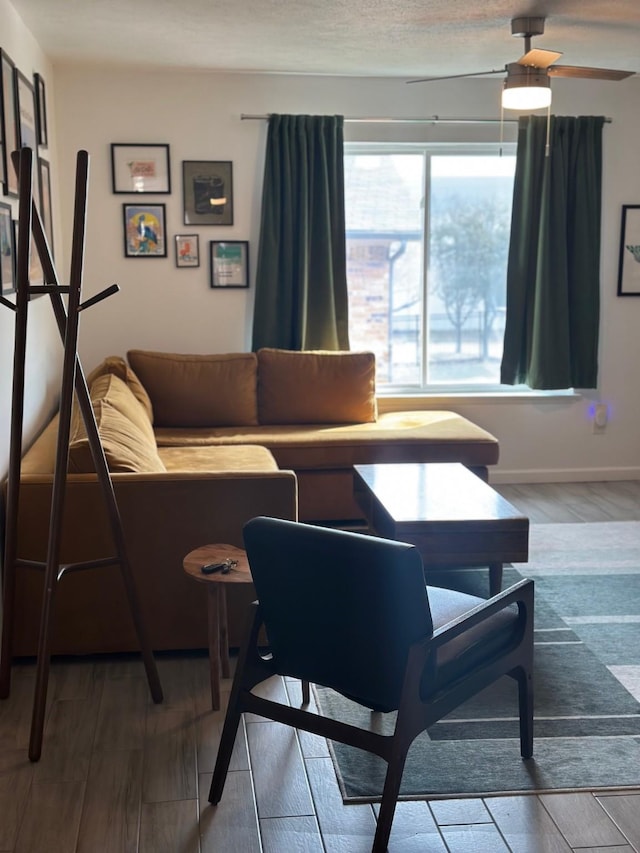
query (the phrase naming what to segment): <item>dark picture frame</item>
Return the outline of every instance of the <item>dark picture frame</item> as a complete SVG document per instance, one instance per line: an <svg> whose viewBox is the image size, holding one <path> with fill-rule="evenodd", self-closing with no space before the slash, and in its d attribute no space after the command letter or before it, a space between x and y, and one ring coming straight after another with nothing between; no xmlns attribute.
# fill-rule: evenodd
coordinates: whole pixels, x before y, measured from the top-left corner
<svg viewBox="0 0 640 853"><path fill-rule="evenodd" d="M175 234L175 259L176 267L183 268L195 268L200 266L200 259L199 238L199 234Z"/></svg>
<svg viewBox="0 0 640 853"><path fill-rule="evenodd" d="M35 91L33 83L20 69L14 68L16 124L18 147L29 147L36 155L38 142L37 129L37 116Z"/></svg>
<svg viewBox="0 0 640 853"><path fill-rule="evenodd" d="M249 241L210 241L210 288L249 288Z"/></svg>
<svg viewBox="0 0 640 853"><path fill-rule="evenodd" d="M14 229L12 221L12 209L10 204L0 202L0 270L1 292L4 295L15 292L15 256Z"/></svg>
<svg viewBox="0 0 640 853"><path fill-rule="evenodd" d="M618 279L618 296L640 296L640 204L638 205L623 205L622 208Z"/></svg>
<svg viewBox="0 0 640 853"><path fill-rule="evenodd" d="M44 275L39 253L36 247L35 241L32 237L30 241L29 270L28 274L30 285L38 286L45 284ZM15 283L16 288L18 283L17 270L18 234L18 220L13 220L14 271ZM35 295L30 298L39 298L42 294Z"/></svg>
<svg viewBox="0 0 640 853"><path fill-rule="evenodd" d="M170 158L170 145L162 143L111 143L112 190L113 194L171 194Z"/></svg>
<svg viewBox="0 0 640 853"><path fill-rule="evenodd" d="M38 162L39 194L39 209L44 230L47 237L48 242L53 258L53 224L51 194L50 165L46 159L39 157Z"/></svg>
<svg viewBox="0 0 640 853"><path fill-rule="evenodd" d="M34 84L36 104L37 128L37 137L38 145L45 148L48 146L48 131L46 101L46 91L45 82L42 76L36 72L34 75Z"/></svg>
<svg viewBox="0 0 640 853"><path fill-rule="evenodd" d="M17 198L18 192L18 177L11 160L11 153L19 147L17 135L16 117L15 72L15 66L13 62L4 50L0 48L0 91L2 120L1 135L2 148L1 157L2 163L0 167L2 174L3 194Z"/></svg>
<svg viewBox="0 0 640 853"><path fill-rule="evenodd" d="M126 258L161 258L167 256L166 232L166 204L139 204L123 203L124 253Z"/></svg>
<svg viewBox="0 0 640 853"><path fill-rule="evenodd" d="M233 225L233 178L231 161L214 161L188 160L183 162L183 201L185 225L219 225L228 226Z"/></svg>

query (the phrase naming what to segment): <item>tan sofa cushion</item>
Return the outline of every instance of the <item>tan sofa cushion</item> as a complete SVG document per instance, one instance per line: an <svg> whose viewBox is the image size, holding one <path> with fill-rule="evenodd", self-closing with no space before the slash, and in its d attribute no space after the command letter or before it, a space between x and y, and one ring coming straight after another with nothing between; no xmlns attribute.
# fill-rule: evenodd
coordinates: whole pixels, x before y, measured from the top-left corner
<svg viewBox="0 0 640 853"><path fill-rule="evenodd" d="M261 424L325 424L374 422L376 418L375 377L375 355L368 352L341 352L307 351L300 352L263 348L258 351L258 402L259 420Z"/></svg>
<svg viewBox="0 0 640 853"><path fill-rule="evenodd" d="M152 401L155 427L248 426L258 425L256 388L257 380L257 360L254 353L244 353L205 355L175 354L132 350L127 353L129 363L142 382Z"/></svg>
<svg viewBox="0 0 640 853"><path fill-rule="evenodd" d="M169 447L159 448L158 452L168 472L176 471L181 472L224 472L228 473L278 471L278 467L272 455L268 449L257 445L231 445L223 446Z"/></svg>
<svg viewBox="0 0 640 853"><path fill-rule="evenodd" d="M460 462L471 467L482 467L497 463L499 456L499 442L495 436L457 413L438 410L381 413L375 422L359 424L313 425L276 425L244 428L190 429L156 429L155 434L158 447L241 444L247 445L258 443L270 450L281 469L347 469L356 464L370 464L380 462Z"/></svg>
<svg viewBox="0 0 640 853"><path fill-rule="evenodd" d="M94 380L91 387L91 399L100 438L110 471L115 472L164 472L165 468L158 455L152 427L144 409L127 384L113 374L107 373ZM83 420L79 418L72 426L69 448L69 471L75 473L91 473L95 468Z"/></svg>

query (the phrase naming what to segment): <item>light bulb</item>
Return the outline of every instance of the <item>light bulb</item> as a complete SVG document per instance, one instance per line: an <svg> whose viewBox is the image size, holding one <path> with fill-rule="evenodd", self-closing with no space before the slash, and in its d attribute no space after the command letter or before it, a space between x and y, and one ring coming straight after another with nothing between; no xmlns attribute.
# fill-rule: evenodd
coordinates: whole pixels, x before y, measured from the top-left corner
<svg viewBox="0 0 640 853"><path fill-rule="evenodd" d="M548 86L544 87L534 86L511 86L502 90L502 105L505 109L528 110L534 110L548 107L551 102L551 90Z"/></svg>

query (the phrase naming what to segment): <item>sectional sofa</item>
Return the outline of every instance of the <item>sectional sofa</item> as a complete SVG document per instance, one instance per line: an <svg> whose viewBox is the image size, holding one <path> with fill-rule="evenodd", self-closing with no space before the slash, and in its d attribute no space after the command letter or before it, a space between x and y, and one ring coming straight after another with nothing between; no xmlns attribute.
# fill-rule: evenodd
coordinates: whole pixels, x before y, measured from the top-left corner
<svg viewBox="0 0 640 853"><path fill-rule="evenodd" d="M202 587L183 575L181 558L192 549L214 541L242 545L242 526L250 517L264 515L343 525L357 523L361 515L353 498L352 465L379 462L416 461L459 461L486 477L487 467L498 461L497 438L452 411L377 412L375 388L375 359L371 353L298 353L264 348L256 353L192 355L130 350L126 361L117 355L106 359L87 377L94 413L113 480L130 560L155 650L207 648L206 610ZM55 653L123 652L137 649L118 570L106 568L70 574L61 581L56 602L53 647ZM73 413L61 561L75 562L113 553L108 524L82 419ZM22 559L43 560L46 555L49 509L57 433L56 416L24 456L21 475L18 554ZM42 579L37 571L18 571L14 655L35 654ZM253 591L238 585L229 592L230 643L237 645L244 611Z"/></svg>

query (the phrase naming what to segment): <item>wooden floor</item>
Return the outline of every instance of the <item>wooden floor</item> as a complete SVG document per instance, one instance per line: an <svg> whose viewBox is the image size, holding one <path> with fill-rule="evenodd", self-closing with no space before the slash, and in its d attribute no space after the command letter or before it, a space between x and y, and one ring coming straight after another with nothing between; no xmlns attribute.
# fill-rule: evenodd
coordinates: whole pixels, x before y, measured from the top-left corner
<svg viewBox="0 0 640 853"><path fill-rule="evenodd" d="M206 656L160 657L158 663L166 701L156 707L150 700L142 666L137 659L59 661L53 664L43 754L39 763L31 764L27 756L34 678L33 664L14 666L11 696L0 703L0 851L15 853L230 853L317 851L352 853L370 851L375 825L375 809L368 805L343 806L325 741L255 718L246 719L220 806L208 806L207 797L224 712L211 713ZM389 850L399 853L560 853L631 853L640 851L640 791L597 795L589 793L399 803ZM535 522L586 522L640 519L640 482L590 484L503 486L498 490ZM268 691L298 700L298 683L275 680L267 686Z"/></svg>

